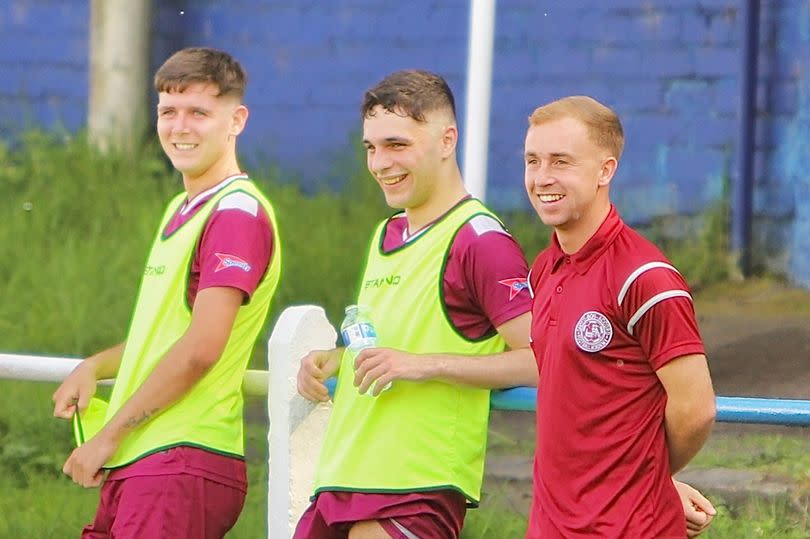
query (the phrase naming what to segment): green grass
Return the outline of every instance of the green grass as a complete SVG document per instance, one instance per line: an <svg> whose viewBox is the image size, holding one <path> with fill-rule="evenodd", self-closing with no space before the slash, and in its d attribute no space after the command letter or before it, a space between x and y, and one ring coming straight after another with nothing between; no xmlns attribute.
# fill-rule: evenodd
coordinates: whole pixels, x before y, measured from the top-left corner
<svg viewBox="0 0 810 539"><path fill-rule="evenodd" d="M33 131L12 149L0 144L0 243L4 251L0 264L0 351L81 357L123 340L145 256L167 199L183 188L177 175L171 172L157 145L149 145L136 155L100 155L89 148L82 135L69 139ZM372 224L390 213L375 183L368 176L357 150L335 166L346 179L346 189L338 194L327 189L305 195L276 169L257 170L253 176L275 204L285 254L282 281L267 324L271 327L282 307L310 303L324 306L334 324L354 294ZM69 425L52 418L50 397L55 385L0 381L0 515L0 537L73 537L91 519L98 497L97 491L81 489L62 476L60 469L72 446ZM663 227L653 227L650 236L659 243L692 283L707 286L727 278L726 220L723 208L708 213L699 237L668 237ZM266 536L266 424L260 421L249 426L247 444L250 488L243 516L229 537L254 538ZM728 513L718 519L710 537L735 537L733 529L764 529L757 537L807 536L807 517L799 520L789 508L762 506ZM522 537L526 517L501 509L496 491L478 510L470 512L464 531L464 539ZM808 468L805 446L786 441L758 440L766 456L740 456L739 465L786 471L795 477ZM531 260L548 241L549 232L532 213L503 213L502 218ZM518 453L531 451L529 444L514 442L505 434L492 439L492 447ZM734 447L717 448L716 461L734 461ZM266 366L262 335L252 367ZM712 451L704 451L700 457L709 464Z"/></svg>
<svg viewBox="0 0 810 539"><path fill-rule="evenodd" d="M718 512L711 526L704 535L707 539L806 539L810 536L810 520L806 506L802 509L792 505L789 501L785 500L770 502L764 502L754 499L743 507L731 509L720 500L713 500Z"/></svg>
<svg viewBox="0 0 810 539"><path fill-rule="evenodd" d="M701 451L690 464L690 468L704 468L719 467L760 471L787 477L810 489L810 438L801 435L803 429L797 429L797 433L793 435L753 433L735 435L712 436Z"/></svg>

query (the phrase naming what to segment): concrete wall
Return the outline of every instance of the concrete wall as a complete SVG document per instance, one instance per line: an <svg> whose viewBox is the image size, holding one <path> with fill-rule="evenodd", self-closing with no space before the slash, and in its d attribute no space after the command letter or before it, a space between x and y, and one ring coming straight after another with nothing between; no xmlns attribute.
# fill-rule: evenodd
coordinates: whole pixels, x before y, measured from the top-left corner
<svg viewBox="0 0 810 539"><path fill-rule="evenodd" d="M755 232L757 263L790 275L796 281L810 287L810 175L806 172L810 153L810 2L799 0L762 0L757 148L737 148L742 33L739 0L579 0L571 1L503 0L498 4L490 146L488 203L498 208L524 206L521 153L527 115L539 104L567 94L589 94L614 107L624 122L628 142L613 195L626 218L640 223L661 215L695 214L721 200L736 176L736 151L756 151ZM211 45L231 51L244 63L251 79L247 99L253 115L240 144L244 156L252 162L274 162L310 185L336 181L335 161L348 152L359 129L358 104L364 89L392 70L411 67L431 69L444 75L456 92L461 119L464 111L468 4L467 0L273 0L202 0L188 1L163 0L156 2L152 56L155 67L172 51L186 45ZM30 124L78 129L84 124L87 88L88 0L6 0L0 8L0 132L9 135Z"/></svg>

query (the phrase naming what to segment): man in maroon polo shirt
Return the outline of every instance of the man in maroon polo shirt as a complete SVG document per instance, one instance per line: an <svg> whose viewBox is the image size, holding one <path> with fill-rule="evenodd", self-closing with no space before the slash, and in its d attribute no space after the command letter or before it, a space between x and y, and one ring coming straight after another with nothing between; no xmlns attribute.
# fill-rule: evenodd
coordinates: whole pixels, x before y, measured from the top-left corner
<svg viewBox="0 0 810 539"><path fill-rule="evenodd" d="M567 97L536 109L530 117L525 144L525 183L529 200L543 222L554 229L551 245L537 257L529 274L533 295L531 343L540 373L537 408L537 444L534 468L534 495L527 538L636 538L687 537L687 526L671 476L685 466L707 439L715 416L714 393L689 290L683 278L654 245L624 224L609 199L609 188L617 168L624 141L621 124L614 112L587 96Z"/></svg>

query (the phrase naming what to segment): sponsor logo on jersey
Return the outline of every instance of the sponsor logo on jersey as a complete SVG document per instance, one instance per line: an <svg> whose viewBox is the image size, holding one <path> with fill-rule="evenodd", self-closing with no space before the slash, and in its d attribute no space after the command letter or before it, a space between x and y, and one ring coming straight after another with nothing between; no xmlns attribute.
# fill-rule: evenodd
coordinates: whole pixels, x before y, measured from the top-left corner
<svg viewBox="0 0 810 539"><path fill-rule="evenodd" d="M511 278L498 281L498 283L508 287L510 290L509 297L509 301L512 301L514 297L518 295L522 290L530 288L529 286L527 278Z"/></svg>
<svg viewBox="0 0 810 539"><path fill-rule="evenodd" d="M245 273L250 272L251 266L248 262L234 255L218 253L214 253L219 260L218 264L214 271L214 273L232 267L236 267L242 269Z"/></svg>
<svg viewBox="0 0 810 539"><path fill-rule="evenodd" d="M159 276L164 274L166 270L166 265L152 266L148 265L145 267L144 276Z"/></svg>
<svg viewBox="0 0 810 539"><path fill-rule="evenodd" d="M586 352L597 352L602 350L607 347L611 340L613 335L613 331L610 322L606 316L599 312L593 311L588 311L581 316L575 327L574 334L575 341L578 347Z"/></svg>
<svg viewBox="0 0 810 539"><path fill-rule="evenodd" d="M365 281L364 285L364 289L375 288L379 288L385 286L395 286L399 284L401 280L400 275L390 275L390 276L373 279L369 279Z"/></svg>

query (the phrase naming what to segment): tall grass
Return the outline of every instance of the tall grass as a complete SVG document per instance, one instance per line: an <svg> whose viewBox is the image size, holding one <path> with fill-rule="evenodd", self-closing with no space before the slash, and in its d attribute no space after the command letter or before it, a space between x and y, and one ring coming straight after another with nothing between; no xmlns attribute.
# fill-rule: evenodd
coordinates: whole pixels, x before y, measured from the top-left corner
<svg viewBox="0 0 810 539"><path fill-rule="evenodd" d="M13 148L0 145L0 299L0 351L11 352L83 356L124 339L145 256L167 199L183 188L178 176L171 171L157 146L148 146L134 156L115 154L103 156L92 150L82 136L66 140L34 130ZM270 328L281 309L291 304L313 303L324 306L332 322L338 324L344 305L352 300L373 223L391 213L356 151L336 166L347 182L341 193L325 189L305 194L275 169L255 171L254 178L274 202L285 254L281 284L267 323ZM50 396L56 385L0 381L0 514L14 516L0 519L0 537L72 537L90 519L96 504L97 492L79 489L60 474L62 462L71 449L68 425L51 418ZM265 537L266 427L262 421L250 426L248 445L251 488L243 517L230 537ZM519 537L526 517L484 507L470 514L464 538ZM527 213L506 213L501 216L531 259L547 243L550 232ZM267 365L260 345L253 364L258 368ZM721 256L704 240L706 256Z"/></svg>

